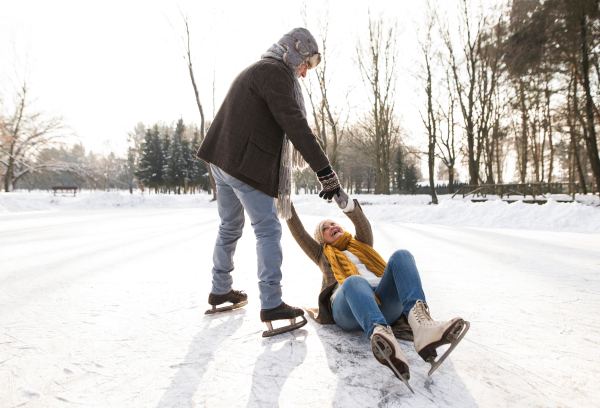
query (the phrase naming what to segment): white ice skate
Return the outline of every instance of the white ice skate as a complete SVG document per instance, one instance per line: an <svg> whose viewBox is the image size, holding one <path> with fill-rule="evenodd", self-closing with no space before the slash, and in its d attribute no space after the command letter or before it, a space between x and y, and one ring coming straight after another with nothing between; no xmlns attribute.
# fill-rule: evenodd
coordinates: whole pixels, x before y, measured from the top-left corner
<svg viewBox="0 0 600 408"><path fill-rule="evenodd" d="M410 378L408 363L393 333L392 329L383 326L375 323L375 328L371 337L371 347L374 355L378 362L389 367L395 374L397 378L403 381L413 394L414 392L408 382Z"/></svg>
<svg viewBox="0 0 600 408"><path fill-rule="evenodd" d="M428 307L419 299L409 313L408 321L413 331L415 348L417 352L425 361L430 363L431 365L428 375L432 374L453 350L463 338L469 329L470 323L459 317L454 318L448 321L435 321L431 318ZM447 351L436 361L437 354L436 349L444 344L451 344Z"/></svg>

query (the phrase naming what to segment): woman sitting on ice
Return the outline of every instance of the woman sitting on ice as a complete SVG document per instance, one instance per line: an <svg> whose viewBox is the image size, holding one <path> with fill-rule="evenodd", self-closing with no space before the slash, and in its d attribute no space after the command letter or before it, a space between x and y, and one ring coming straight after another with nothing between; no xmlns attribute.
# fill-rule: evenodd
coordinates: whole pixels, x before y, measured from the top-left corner
<svg viewBox="0 0 600 408"><path fill-rule="evenodd" d="M311 260L317 264L323 273L322 287L318 299L318 309L306 309L313 319L322 324L336 324L346 331L364 330L376 359L393 370L397 377L407 384L410 377L408 364L390 326L413 329L415 350L426 361L432 364L430 375L460 341L469 327L469 323L458 317L438 323L431 318L414 258L407 250L397 250L386 263L373 248L373 236L370 225L357 200L350 201L342 189L334 198L347 217L353 222L356 232L355 238L334 220L324 220L318 224L313 239L305 230L295 210L292 205L292 217L286 221L294 238ZM446 344L452 345L437 362L436 348Z"/></svg>

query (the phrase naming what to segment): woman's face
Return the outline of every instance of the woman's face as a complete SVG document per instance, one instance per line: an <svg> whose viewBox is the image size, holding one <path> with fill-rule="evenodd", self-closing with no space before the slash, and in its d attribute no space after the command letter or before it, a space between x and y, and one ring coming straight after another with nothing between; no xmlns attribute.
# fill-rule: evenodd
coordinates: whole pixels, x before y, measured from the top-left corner
<svg viewBox="0 0 600 408"><path fill-rule="evenodd" d="M325 243L332 245L335 242L343 235L344 231L343 227L336 223L328 220L324 222L323 229L323 236Z"/></svg>

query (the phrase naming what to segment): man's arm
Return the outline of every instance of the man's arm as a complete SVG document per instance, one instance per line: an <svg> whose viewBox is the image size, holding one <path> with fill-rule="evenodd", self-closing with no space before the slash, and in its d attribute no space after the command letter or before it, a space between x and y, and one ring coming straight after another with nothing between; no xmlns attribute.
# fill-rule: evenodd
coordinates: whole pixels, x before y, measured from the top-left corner
<svg viewBox="0 0 600 408"><path fill-rule="evenodd" d="M287 135L293 145L303 157L315 173L326 168L330 164L327 157L321 148L294 96L294 89L292 80L289 75L276 65L267 65L264 67L272 72L267 73L265 82L262 85L261 93L275 119Z"/></svg>

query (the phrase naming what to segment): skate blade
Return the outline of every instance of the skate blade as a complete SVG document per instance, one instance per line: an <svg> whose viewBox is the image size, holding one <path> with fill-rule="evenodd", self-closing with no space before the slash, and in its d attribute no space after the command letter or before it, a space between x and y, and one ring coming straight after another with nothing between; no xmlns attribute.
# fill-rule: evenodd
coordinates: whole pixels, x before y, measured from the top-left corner
<svg viewBox="0 0 600 408"><path fill-rule="evenodd" d="M307 319L303 316L299 316L302 320L299 322L295 322L295 319L289 319L291 324L277 329L273 329L272 322L265 322L269 330L263 332L261 337L270 337L285 333L302 327L307 324Z"/></svg>
<svg viewBox="0 0 600 408"><path fill-rule="evenodd" d="M387 354L383 352L377 343L377 341L376 341L372 344L374 344L377 349L377 350L385 359L388 363L389 367L393 370L397 377L402 380L412 393L414 394L414 390L411 387L406 379L401 375L400 374L396 368L392 363Z"/></svg>
<svg viewBox="0 0 600 408"><path fill-rule="evenodd" d="M226 311L237 309L242 307L248 304L247 300L238 303L218 308L214 305L211 307L213 308L206 311L205 314L206 315L214 314Z"/></svg>
<svg viewBox="0 0 600 408"><path fill-rule="evenodd" d="M451 345L448 349L437 361L433 361L434 357L430 358L431 369L429 370L428 375L431 376L443 362L447 357L460 342L463 339L470 327L470 322L466 321L463 321L464 325L464 328L458 337L450 341ZM452 332L447 337L453 336Z"/></svg>

